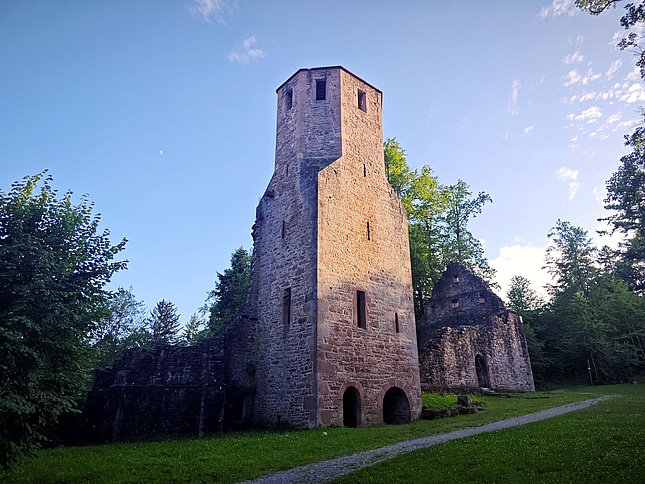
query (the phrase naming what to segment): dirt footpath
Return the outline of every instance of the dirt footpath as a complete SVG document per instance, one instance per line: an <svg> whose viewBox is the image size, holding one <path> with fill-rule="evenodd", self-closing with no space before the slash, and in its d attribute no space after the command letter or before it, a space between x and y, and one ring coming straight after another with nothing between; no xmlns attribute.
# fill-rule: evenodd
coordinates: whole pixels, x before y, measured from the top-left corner
<svg viewBox="0 0 645 484"><path fill-rule="evenodd" d="M446 434L442 434L406 441L372 450L319 462L268 475L253 481L247 481L247 483L279 484L288 483L322 483L329 482L350 473L395 457L401 454L432 446L455 439L462 438L535 422L559 415L585 408L610 398L610 396L603 396L596 398L574 403L534 413L495 422L477 427L467 428Z"/></svg>

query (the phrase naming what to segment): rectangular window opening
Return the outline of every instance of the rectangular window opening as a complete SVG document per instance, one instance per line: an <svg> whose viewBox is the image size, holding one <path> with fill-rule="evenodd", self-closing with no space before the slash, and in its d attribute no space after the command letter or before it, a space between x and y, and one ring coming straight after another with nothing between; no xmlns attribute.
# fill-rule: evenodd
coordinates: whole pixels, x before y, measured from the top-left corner
<svg viewBox="0 0 645 484"><path fill-rule="evenodd" d="M286 288L283 292L283 299L282 318L283 324L288 325L291 319L291 288Z"/></svg>
<svg viewBox="0 0 645 484"><path fill-rule="evenodd" d="M281 234L281 238L283 238L284 240L286 233L286 224L284 220L282 221Z"/></svg>
<svg viewBox="0 0 645 484"><path fill-rule="evenodd" d="M358 108L364 112L368 111L367 110L366 99L366 93L360 90L358 90Z"/></svg>
<svg viewBox="0 0 645 484"><path fill-rule="evenodd" d="M457 299L453 299L451 305L452 303L452 308L456 308L459 307L459 303Z"/></svg>
<svg viewBox="0 0 645 484"><path fill-rule="evenodd" d="M364 291L357 291L356 296L357 323L358 328L366 329L366 299Z"/></svg>
<svg viewBox="0 0 645 484"><path fill-rule="evenodd" d="M316 100L325 100L326 98L326 80L324 79L318 79L320 80L316 80Z"/></svg>
<svg viewBox="0 0 645 484"><path fill-rule="evenodd" d="M399 317L397 312L395 312L395 332L398 333L400 332Z"/></svg>
<svg viewBox="0 0 645 484"><path fill-rule="evenodd" d="M367 239L368 241L371 240L371 232L370 223L368 220L367 225Z"/></svg>
<svg viewBox="0 0 645 484"><path fill-rule="evenodd" d="M292 108L293 104L293 91L290 89L286 91L285 96L285 100L286 110L290 110Z"/></svg>

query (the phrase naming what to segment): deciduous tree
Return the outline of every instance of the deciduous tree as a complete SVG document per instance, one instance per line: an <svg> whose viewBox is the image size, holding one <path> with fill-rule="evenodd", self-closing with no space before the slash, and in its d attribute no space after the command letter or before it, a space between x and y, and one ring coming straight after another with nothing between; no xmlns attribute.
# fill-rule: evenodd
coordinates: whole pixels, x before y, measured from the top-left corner
<svg viewBox="0 0 645 484"><path fill-rule="evenodd" d="M14 183L9 193L0 190L0 463L3 467L43 442L48 429L57 422L60 415L74 409L85 387L91 365L89 335L108 299L108 292L103 288L114 273L126 267L126 263L113 260L124 248L126 240L112 246L108 230L99 231L100 216L93 213L93 206L84 195L75 205L70 191L60 197L51 185L52 179L43 172Z"/></svg>
<svg viewBox="0 0 645 484"><path fill-rule="evenodd" d="M136 300L131 288L127 290L123 288L119 288L107 301L102 315L91 332L91 343L96 353L98 367L103 367L111 363L122 355L127 348L147 346L150 336L145 327L145 307L143 302Z"/></svg>

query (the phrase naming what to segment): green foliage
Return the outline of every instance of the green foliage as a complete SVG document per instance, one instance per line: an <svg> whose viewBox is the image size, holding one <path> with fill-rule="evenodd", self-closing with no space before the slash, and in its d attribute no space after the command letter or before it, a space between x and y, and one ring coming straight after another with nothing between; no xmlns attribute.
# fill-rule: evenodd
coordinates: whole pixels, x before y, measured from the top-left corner
<svg viewBox="0 0 645 484"><path fill-rule="evenodd" d="M105 307L102 315L91 332L91 344L96 353L96 357L98 361L97 366L101 368L111 363L116 359L122 356L125 350L129 348L146 346L149 342L150 336L145 327L145 308L143 302L137 301L131 288L127 290L120 287L105 303Z"/></svg>
<svg viewBox="0 0 645 484"><path fill-rule="evenodd" d="M270 473L330 458L381 447L402 441L485 424L502 419L533 412L588 398L588 395L568 393L525 395L510 399L491 397L476 397L486 403L486 411L477 414L465 415L430 421L420 420L407 425L386 425L363 428L334 428L272 432L257 432L226 434L211 438L191 439L145 443L127 443L96 446L57 448L40 452L37 457L16 468L7 477L8 482L212 482L230 483L245 481Z"/></svg>
<svg viewBox="0 0 645 484"><path fill-rule="evenodd" d="M474 198L468 184L459 179L456 184L446 187L447 193L447 202L445 211L438 218L441 229L441 237L443 241L443 256L446 263L459 262L467 266L475 273L490 283L495 271L489 266L480 241L474 237L467 227L469 220L480 214L484 205L488 202L492 203L492 198L484 192L479 192Z"/></svg>
<svg viewBox="0 0 645 484"><path fill-rule="evenodd" d="M449 394L427 393L423 392L422 395L422 404L423 408L448 408L457 403L457 395L453 394Z"/></svg>
<svg viewBox="0 0 645 484"><path fill-rule="evenodd" d="M645 79L645 50L641 47L640 43L642 39L641 31L643 22L645 22L645 2L629 2L624 8L625 12L620 21L620 26L627 30L634 29L625 37L623 37L617 46L622 50L627 50L633 52L637 57L635 64L640 70L641 77ZM621 0L576 0L576 6L581 9L587 11L593 15L598 15L611 7L616 7Z"/></svg>
<svg viewBox="0 0 645 484"><path fill-rule="evenodd" d="M10 193L0 192L0 356L0 466L5 466L45 441L47 432L61 414L74 410L85 386L92 361L88 337L106 304L109 295L103 288L115 272L125 268L126 262L113 262L113 258L125 247L125 240L114 246L110 244L108 231L99 232L99 216L92 214L93 206L84 196L78 205L73 204L71 191L59 197L51 185L51 178L42 173L13 184Z"/></svg>
<svg viewBox="0 0 645 484"><path fill-rule="evenodd" d="M182 344L190 346L195 344L203 339L208 335L204 328L205 324L199 317L197 314L192 314L188 322L185 327L181 337L181 342Z"/></svg>
<svg viewBox="0 0 645 484"><path fill-rule="evenodd" d="M547 250L547 268L557 281L551 288L551 301L539 310L526 312L527 336L535 378L537 382L567 380L605 382L625 381L631 377L645 373L645 298L631 291L627 284L617 277L616 264L611 262L612 252L606 248L598 252L583 229L559 220L549 235L553 242Z"/></svg>
<svg viewBox="0 0 645 484"><path fill-rule="evenodd" d="M516 275L511 278L509 288L507 292L507 296L509 307L523 317L542 306L543 302L537 293L531 288L529 279L519 275Z"/></svg>
<svg viewBox="0 0 645 484"><path fill-rule="evenodd" d="M588 295L589 284L598 272L594 266L596 250L587 232L580 227L573 226L570 222L558 220L555 227L551 229L548 236L552 241L546 252L546 267L548 271L555 280L555 285L550 287L552 294L556 295L566 292L576 293L581 292Z"/></svg>
<svg viewBox="0 0 645 484"><path fill-rule="evenodd" d="M481 192L473 198L468 185L460 179L456 185L448 186L441 185L429 166L423 166L420 171L411 169L407 163L405 152L395 138L388 138L384 144L384 155L387 177L395 192L399 197L408 214L410 254L411 261L415 312L416 319L420 320L424 312L434 284L438 280L448 264L452 262L461 262L489 282L494 273L483 253L483 246L467 229L468 221L480 213L484 204L492 200L489 195Z"/></svg>
<svg viewBox="0 0 645 484"><path fill-rule="evenodd" d="M161 300L156 305L151 312L147 322L150 335L150 339L149 346L173 345L179 342L180 319L175 305L169 301Z"/></svg>
<svg viewBox="0 0 645 484"><path fill-rule="evenodd" d="M251 264L252 255L241 246L231 256L230 262L231 266L222 273L217 273L217 280L214 290L210 292L202 311L210 316L207 322L209 333L212 337L222 331L226 326L232 322L243 306L250 280Z"/></svg>

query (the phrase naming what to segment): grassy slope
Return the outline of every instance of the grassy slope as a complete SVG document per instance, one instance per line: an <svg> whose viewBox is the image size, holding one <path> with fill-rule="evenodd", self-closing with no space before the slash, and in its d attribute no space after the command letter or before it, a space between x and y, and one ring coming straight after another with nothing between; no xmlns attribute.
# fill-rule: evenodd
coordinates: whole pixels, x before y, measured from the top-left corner
<svg viewBox="0 0 645 484"><path fill-rule="evenodd" d="M512 398L477 397L487 404L486 410L477 414L432 421L419 421L404 426L381 426L358 429L335 428L297 431L243 433L223 435L211 438L49 449L38 453L35 457L18 466L4 479L12 482L235 482L337 456L375 448L401 441L487 423L560 405L590 397L574 393L545 393L541 394L529 394Z"/></svg>
<svg viewBox="0 0 645 484"><path fill-rule="evenodd" d="M344 477L340 482L415 482L434 483L457 482L603 482L640 483L645 481L645 385L622 385L588 388L584 391L601 394L616 394L616 398L579 411L531 424L454 441L434 447L411 453Z"/></svg>

